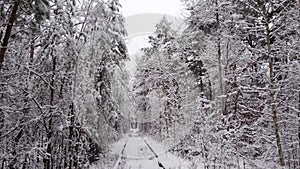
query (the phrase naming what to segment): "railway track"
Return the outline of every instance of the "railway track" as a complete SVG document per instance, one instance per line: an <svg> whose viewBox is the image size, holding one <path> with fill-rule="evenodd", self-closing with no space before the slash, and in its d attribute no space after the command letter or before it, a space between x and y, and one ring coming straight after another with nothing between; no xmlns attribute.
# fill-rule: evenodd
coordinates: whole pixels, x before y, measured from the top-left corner
<svg viewBox="0 0 300 169"><path fill-rule="evenodd" d="M128 138L125 143L121 151L118 156L118 158L113 168L114 169L120 169L120 165L121 167L122 163L123 165L126 158L126 156L124 154L125 149L129 140L129 138Z"/></svg>
<svg viewBox="0 0 300 169"><path fill-rule="evenodd" d="M118 157L117 161L116 161L113 169L123 169L124 166L127 160L144 160L145 158L146 157L131 157L124 154L126 147L130 139L129 137L126 141L119 154ZM148 157L145 159L152 160L157 160L157 164L160 168L165 169L166 169L165 167L158 159L159 153L158 155L147 141L146 139L141 136L139 136L143 141L145 143L146 147L148 147L153 154L153 155Z"/></svg>
<svg viewBox="0 0 300 169"><path fill-rule="evenodd" d="M147 146L153 153L157 159L158 165L160 168L165 169L166 169L162 163L158 160L158 155L157 154L149 144L143 137L141 137Z"/></svg>

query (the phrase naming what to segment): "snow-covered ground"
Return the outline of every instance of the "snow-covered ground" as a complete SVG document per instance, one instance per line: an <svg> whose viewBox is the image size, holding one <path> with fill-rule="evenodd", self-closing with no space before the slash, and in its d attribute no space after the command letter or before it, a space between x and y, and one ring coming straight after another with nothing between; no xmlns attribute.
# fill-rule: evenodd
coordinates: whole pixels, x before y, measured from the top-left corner
<svg viewBox="0 0 300 169"><path fill-rule="evenodd" d="M137 135L132 137L128 136L111 145L111 150L114 152L119 154L122 150L126 141L127 143L123 154L124 156L124 169L161 169L158 164L159 161L166 169L188 169L190 165L191 165L189 161L180 158L176 156L169 152L167 152L163 145L148 137L143 138ZM145 142L146 141L158 156L156 159L155 155Z"/></svg>

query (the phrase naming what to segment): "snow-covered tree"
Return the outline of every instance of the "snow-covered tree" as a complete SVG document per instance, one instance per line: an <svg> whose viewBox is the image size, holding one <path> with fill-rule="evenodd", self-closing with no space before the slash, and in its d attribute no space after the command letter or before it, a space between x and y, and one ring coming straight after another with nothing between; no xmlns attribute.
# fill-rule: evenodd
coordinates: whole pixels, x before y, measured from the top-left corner
<svg viewBox="0 0 300 169"><path fill-rule="evenodd" d="M227 1L184 1L191 12L188 21L188 28L185 32L185 38L191 42L192 49L188 49L193 52L187 55L192 56L196 54L205 65L209 65L207 71L209 76L212 81L212 90L218 89L213 86L224 86L218 90L224 100L222 114L218 113L215 123L219 124L214 134L219 140L214 147L219 146L221 147L216 155L217 160L220 165L238 165L238 162L231 162L230 158L241 157L251 160L264 160L275 167L284 165L284 158L288 159L292 157L294 162L295 155L290 155L291 151L287 148L283 148L283 144L293 146L295 154L297 147L294 143L298 138L290 134L297 132L297 127L287 127L287 123L296 123L291 116L297 116L297 109L293 112L285 110L290 110L283 102L292 96L297 100L294 94L287 94L291 89L288 85L294 82L285 75L295 72L292 66L299 54L295 49L295 43L294 38L300 36L296 27L300 25L297 16L297 1ZM260 165L253 165L247 162L251 167L267 167ZM217 149L207 149L212 153ZM218 56L215 60L210 56ZM218 70L213 68L214 65L219 68ZM219 81L215 80L214 76L218 77ZM297 107L294 101L292 107ZM279 158L275 156L272 154L277 154ZM290 161L288 166L292 166ZM287 141L285 138L291 138ZM213 106L212 110L216 110ZM289 154L285 156L285 152Z"/></svg>
<svg viewBox="0 0 300 169"><path fill-rule="evenodd" d="M135 98L138 103L138 112L142 112L143 115L149 117L150 123L147 124L150 131L154 136L158 136L160 139L171 142L173 144L184 137L185 133L189 128L184 129L183 126L193 123L192 121L188 121L193 115L193 111L189 110L189 106L183 106L183 101L188 104L187 98L191 100L191 90L188 90L189 85L189 81L193 80L193 77L187 76L186 71L188 71L187 64L184 59L181 58L176 51L178 50L178 43L176 39L177 36L170 23L164 16L161 21L157 24L154 36L149 36L149 42L151 46L143 49L143 53L139 60L134 90L136 94Z"/></svg>
<svg viewBox="0 0 300 169"><path fill-rule="evenodd" d="M116 131L103 121L94 121L101 116L106 117L113 113L112 108L117 105L110 91L111 87L107 86L108 93L102 93L97 89L98 83L115 81L114 70L123 68L123 62L127 57L126 48L123 41L124 31L123 18L118 11L120 6L117 1L113 0L108 2L100 1L55 1L39 0L26 2L17 0L0 2L1 14L1 59L0 110L1 114L0 145L0 153L2 168L88 168L89 164L96 161L100 154L106 155L108 141L116 137L112 134ZM97 110L97 101L100 97L106 104L102 112ZM107 71L105 76L97 81L97 73L104 67ZM17 11L14 11L17 4ZM4 53L2 49L6 49Z"/></svg>

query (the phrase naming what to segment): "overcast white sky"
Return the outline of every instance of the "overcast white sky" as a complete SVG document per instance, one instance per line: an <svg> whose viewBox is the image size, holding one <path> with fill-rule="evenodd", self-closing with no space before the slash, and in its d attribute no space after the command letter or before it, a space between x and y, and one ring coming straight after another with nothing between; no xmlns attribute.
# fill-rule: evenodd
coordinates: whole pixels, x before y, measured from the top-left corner
<svg viewBox="0 0 300 169"><path fill-rule="evenodd" d="M179 17L180 15L180 9L182 9L182 8L180 0L120 0L121 5L122 3L122 7L123 15L126 17L132 15L144 13L157 13L166 14Z"/></svg>
<svg viewBox="0 0 300 169"><path fill-rule="evenodd" d="M136 64L136 56L140 48L147 46L148 36L153 32L155 28L155 24L159 22L160 18L164 15L167 15L172 17L181 18L183 6L180 0L120 0L122 7L121 11L127 21L125 24L127 28L129 36L127 44L128 50L129 55L132 60L126 64L126 66L130 73L133 74L135 70ZM162 14L161 17L153 14ZM152 12L153 16L148 14ZM132 34L136 34L133 36L132 38Z"/></svg>

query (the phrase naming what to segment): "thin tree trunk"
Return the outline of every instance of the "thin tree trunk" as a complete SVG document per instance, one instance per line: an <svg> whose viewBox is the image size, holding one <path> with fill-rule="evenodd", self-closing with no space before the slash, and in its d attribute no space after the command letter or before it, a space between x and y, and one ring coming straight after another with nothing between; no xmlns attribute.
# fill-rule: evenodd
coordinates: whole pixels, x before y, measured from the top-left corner
<svg viewBox="0 0 300 169"><path fill-rule="evenodd" d="M69 134L69 139L71 142L71 144L69 146L69 152L68 150L69 156L68 154L69 158L69 169L72 169L72 163L73 165L72 161L75 159L73 159L74 155L73 153L74 137L75 139L74 135L75 119L75 114L74 101L70 107L70 113L69 115L70 119ZM66 154L65 154L66 156L68 155Z"/></svg>
<svg viewBox="0 0 300 169"><path fill-rule="evenodd" d="M7 25L3 41L1 44L0 53L0 72L1 70L3 65L5 53L6 53L7 48L10 37L12 31L13 25L17 17L17 14L16 16L18 9L18 8L20 4L20 0L15 0L12 10L11 15L10 13L9 21Z"/></svg>
<svg viewBox="0 0 300 169"><path fill-rule="evenodd" d="M299 147L299 151L297 152L300 152L300 112L298 112L298 135ZM299 12L298 10L298 16L300 16L300 0L298 0L298 8ZM298 110L300 110L300 93L299 91L299 95L298 100L299 98L298 103ZM300 161L298 158L298 163L300 166Z"/></svg>
<svg viewBox="0 0 300 169"><path fill-rule="evenodd" d="M225 102L224 95L224 89L223 80L222 65L222 61L221 44L221 36L220 32L219 32L217 40L217 51L218 67L219 85L219 94L221 97L221 112L224 113ZM219 13L218 6L218 0L215 0L215 4L217 9L216 10L215 16L216 16L217 27L217 31L219 31L220 27Z"/></svg>
<svg viewBox="0 0 300 169"><path fill-rule="evenodd" d="M4 159L6 158L2 159L2 162L1 169L4 169L5 161L7 159Z"/></svg>
<svg viewBox="0 0 300 169"><path fill-rule="evenodd" d="M300 112L298 112L298 134L299 148L300 150ZM300 17L300 0L298 0L298 6L299 4L298 8L299 12L298 14ZM299 111L300 109L300 91L299 93L298 108ZM298 162L300 166L300 159Z"/></svg>
<svg viewBox="0 0 300 169"><path fill-rule="evenodd" d="M209 98L211 102L213 98L212 87L211 81L212 80L208 79L209 93Z"/></svg>
<svg viewBox="0 0 300 169"><path fill-rule="evenodd" d="M265 23L266 36L267 44L267 53L269 60L269 70L270 88L271 105L271 109L273 116L273 120L275 133L276 137L276 141L278 152L280 164L282 167L285 166L284 156L283 153L281 144L281 140L279 131L278 120L275 103L275 82L273 68L273 60L271 52L270 33L269 24L269 20L267 10L264 1L259 1L262 6L261 7L263 12Z"/></svg>
<svg viewBox="0 0 300 169"><path fill-rule="evenodd" d="M49 121L48 128L47 138L49 142L47 148L47 154L50 154L51 156L50 155L49 159L45 159L45 169L49 169L53 168L52 163L52 158L51 152L52 154L52 144L50 140L51 140L52 134L53 133L52 128L52 117L51 112L52 114L52 108L50 108L50 117ZM52 71L51 84L52 88L50 88L50 105L53 106L54 104L54 97L55 91L54 87L55 83L55 75L57 60L56 62L57 57L55 56L53 56L52 63Z"/></svg>
<svg viewBox="0 0 300 169"><path fill-rule="evenodd" d="M13 26L14 21L16 20L16 16L20 2L20 0L16 0L14 3L11 14L10 13L9 21L7 25L3 40L0 47L0 73L3 65L4 59L4 58L7 48ZM4 126L4 114L0 109L0 128L1 130ZM0 39L1 41L2 35L2 30L1 32Z"/></svg>
<svg viewBox="0 0 300 169"><path fill-rule="evenodd" d="M300 148L300 112L298 112L298 136L299 146L299 150ZM298 103L298 110L300 110L300 91L299 93L299 97L298 100L299 98ZM299 0L299 1L300 1L300 0Z"/></svg>
<svg viewBox="0 0 300 169"><path fill-rule="evenodd" d="M33 36L31 41L30 48L30 66L32 66L33 62L34 55L35 45L35 39Z"/></svg>

